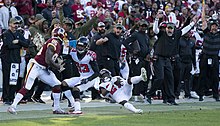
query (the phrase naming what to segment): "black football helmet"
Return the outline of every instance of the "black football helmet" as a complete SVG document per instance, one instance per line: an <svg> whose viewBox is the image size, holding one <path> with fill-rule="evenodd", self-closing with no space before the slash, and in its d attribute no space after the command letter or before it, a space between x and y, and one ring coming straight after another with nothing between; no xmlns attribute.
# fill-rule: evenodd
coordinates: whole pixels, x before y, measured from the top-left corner
<svg viewBox="0 0 220 126"><path fill-rule="evenodd" d="M81 37L77 40L76 47L77 52L81 54L82 53L86 52L88 49L89 43L89 39L87 37L83 36Z"/></svg>
<svg viewBox="0 0 220 126"><path fill-rule="evenodd" d="M99 78L100 77L101 82L106 82L111 81L112 78L111 73L110 71L104 68L104 70L103 68L100 72Z"/></svg>

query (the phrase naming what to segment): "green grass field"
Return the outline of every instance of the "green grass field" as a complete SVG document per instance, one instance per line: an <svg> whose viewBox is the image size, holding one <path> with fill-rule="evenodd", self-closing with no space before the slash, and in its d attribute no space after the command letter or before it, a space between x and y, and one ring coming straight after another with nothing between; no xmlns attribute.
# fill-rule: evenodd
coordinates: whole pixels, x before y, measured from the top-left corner
<svg viewBox="0 0 220 126"><path fill-rule="evenodd" d="M8 113L4 112L0 112L0 126L220 126L220 103L214 102L206 102L204 103L184 103L177 106L170 106L162 104L152 105L139 104L135 106L144 110L144 114L140 115L132 113L119 106L113 106L94 108L96 107L83 108L84 114L80 116L70 115L53 115L51 110L38 111L26 111L20 112L16 115L12 115Z"/></svg>

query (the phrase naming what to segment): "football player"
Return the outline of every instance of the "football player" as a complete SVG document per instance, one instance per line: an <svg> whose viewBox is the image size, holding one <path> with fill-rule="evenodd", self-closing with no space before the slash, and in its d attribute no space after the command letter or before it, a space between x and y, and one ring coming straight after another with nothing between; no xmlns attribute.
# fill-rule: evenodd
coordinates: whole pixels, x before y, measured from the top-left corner
<svg viewBox="0 0 220 126"><path fill-rule="evenodd" d="M76 110L71 113L73 114L82 114L80 103L80 92L83 91L87 90L88 88L93 87L95 83L99 83L99 77L98 79L99 71L98 66L96 60L96 53L90 50L88 50L89 43L89 39L83 36L77 40L76 49L72 49L70 53L70 54L72 58L76 63L78 70L80 74L80 77L73 77L69 79L65 79L62 83L63 86L72 87L73 87L73 95L75 99L75 103L71 103L72 105L74 104L74 108ZM68 90L63 92L65 93L65 96L70 96L71 94L72 93Z"/></svg>
<svg viewBox="0 0 220 126"><path fill-rule="evenodd" d="M98 85L93 86L98 90L100 91L102 97L107 98L113 99L114 100L132 112L140 114L144 111L140 109L136 109L132 104L128 103L128 102L132 95L133 84L137 84L141 81L147 81L147 77L146 70L143 68L141 68L141 74L140 76L136 76L126 79L126 80L118 76L116 76L112 77L110 71L106 69L102 69L100 72L100 79L101 83Z"/></svg>
<svg viewBox="0 0 220 126"><path fill-rule="evenodd" d="M60 89L61 82L57 79L55 75L50 69L51 68L57 69L60 72L64 70L64 64L61 58L57 57L60 52L61 46L65 37L65 30L62 28L56 28L52 30L53 35L52 38L47 41L42 47L34 59L30 59L30 60L27 66L27 73L25 79L24 85L19 91L15 97L15 98L12 105L8 108L8 112L12 114L17 114L16 109L17 105L27 92L27 91L31 89L36 78L38 78L45 83L51 86L52 88L53 95L54 101L53 114L67 114L66 112L61 109L59 105L60 95L61 87Z"/></svg>

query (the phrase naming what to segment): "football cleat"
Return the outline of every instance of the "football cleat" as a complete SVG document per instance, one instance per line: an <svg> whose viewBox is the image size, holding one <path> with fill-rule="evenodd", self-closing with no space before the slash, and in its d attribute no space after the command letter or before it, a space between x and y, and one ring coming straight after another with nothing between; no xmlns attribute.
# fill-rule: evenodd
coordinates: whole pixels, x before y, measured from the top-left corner
<svg viewBox="0 0 220 126"><path fill-rule="evenodd" d="M32 100L35 102L45 104L47 103L40 98L32 97Z"/></svg>
<svg viewBox="0 0 220 126"><path fill-rule="evenodd" d="M192 98L199 99L199 97L195 91L191 91L190 93Z"/></svg>
<svg viewBox="0 0 220 126"><path fill-rule="evenodd" d="M81 115L83 114L82 111L78 110L76 111L74 111L69 114Z"/></svg>
<svg viewBox="0 0 220 126"><path fill-rule="evenodd" d="M8 111L11 115L12 114L16 115L17 113L15 108L11 106L9 108L8 106L7 113Z"/></svg>
<svg viewBox="0 0 220 126"><path fill-rule="evenodd" d="M54 111L53 110L53 114L68 114L70 113L66 112L60 108L58 109Z"/></svg>
<svg viewBox="0 0 220 126"><path fill-rule="evenodd" d="M143 114L143 110L142 109L138 109L134 112L137 114Z"/></svg>
<svg viewBox="0 0 220 126"><path fill-rule="evenodd" d="M147 80L147 73L145 69L146 68L141 68L141 76L143 81L146 82Z"/></svg>
<svg viewBox="0 0 220 126"><path fill-rule="evenodd" d="M71 107L70 109L69 107L69 112L74 112L75 111L75 107Z"/></svg>

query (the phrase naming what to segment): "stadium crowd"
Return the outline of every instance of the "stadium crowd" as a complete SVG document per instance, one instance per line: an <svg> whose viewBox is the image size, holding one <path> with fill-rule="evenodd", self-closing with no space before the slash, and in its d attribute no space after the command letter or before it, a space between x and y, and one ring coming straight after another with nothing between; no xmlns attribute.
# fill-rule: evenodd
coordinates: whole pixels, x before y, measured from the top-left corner
<svg viewBox="0 0 220 126"><path fill-rule="evenodd" d="M63 92L61 99L69 99L69 107L80 110L75 113L80 113L81 109L79 99L83 97L83 91L91 90L92 100L106 98L111 102L117 102L121 104L134 112L140 113L142 111L132 108L127 102L130 98L125 101L118 101L109 97L113 97L102 92L103 88L108 92L113 93L126 84L119 84L120 80L116 79L112 83L114 76L121 76L125 80L129 81L133 77L141 75L142 82L140 78L132 90L132 96L142 96L146 103L153 104L152 99L161 99L163 103L173 105L179 105L174 100L180 98L181 92L184 92L184 98L193 98L203 102L205 95L213 95L214 100L219 101L219 81L220 31L219 27L220 15L220 0L0 0L0 33L1 37L0 46L1 69L3 74L3 91L1 100L5 104L14 107L19 103L33 102L46 103L40 98L44 90L53 90L51 97L54 101L54 114L58 114L63 113L55 109L59 107L57 101L58 93ZM37 64L48 73L44 73L45 77L41 77L40 74L28 77L31 62ZM55 54L57 48L61 48L57 56L52 54L50 58L55 60L51 61L46 58L51 53L47 50L54 41L58 41L61 46L53 45L52 53ZM99 86L99 83L105 83L109 79L113 85L117 85L117 89ZM50 82L45 79L47 74L52 76L52 72L56 79ZM99 71L106 68L109 73L105 76L101 77ZM147 72L147 80L143 77L143 67ZM32 83L31 79L34 79L32 86L27 86L26 83ZM45 83L51 85L52 89L48 88ZM101 82L96 81L99 75ZM42 59L42 52L45 53ZM43 51L45 45L47 45ZM53 82L57 84L51 84Z"/></svg>

